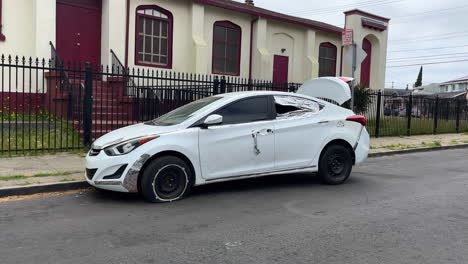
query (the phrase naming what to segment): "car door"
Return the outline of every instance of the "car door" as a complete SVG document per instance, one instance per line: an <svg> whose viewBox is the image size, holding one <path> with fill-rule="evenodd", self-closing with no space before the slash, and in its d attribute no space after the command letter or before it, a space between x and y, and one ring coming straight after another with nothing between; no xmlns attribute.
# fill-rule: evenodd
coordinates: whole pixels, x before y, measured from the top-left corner
<svg viewBox="0 0 468 264"><path fill-rule="evenodd" d="M200 128L199 135L199 150L202 174L204 179L211 180L220 179L228 177L234 177L265 172L270 171L274 169L274 124L272 106L272 98L268 96L256 96L238 100L229 104L214 112L213 114L218 114L223 116L223 123L219 125L211 126L207 128Z"/></svg>
<svg viewBox="0 0 468 264"><path fill-rule="evenodd" d="M319 153L322 143L330 129L328 120L323 112L324 106L315 101L301 97L291 96L274 96L274 106L276 114L275 123L275 170L284 170L310 167L313 159Z"/></svg>

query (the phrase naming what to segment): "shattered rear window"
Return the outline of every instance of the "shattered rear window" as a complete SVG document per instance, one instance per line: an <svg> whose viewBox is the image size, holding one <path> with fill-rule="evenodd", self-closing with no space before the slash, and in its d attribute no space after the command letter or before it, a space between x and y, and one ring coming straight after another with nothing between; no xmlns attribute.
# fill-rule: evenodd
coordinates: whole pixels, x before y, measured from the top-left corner
<svg viewBox="0 0 468 264"><path fill-rule="evenodd" d="M324 106L312 100L304 98L292 96L274 96L275 102L275 106L277 115L276 119L302 118L311 116L319 112Z"/></svg>

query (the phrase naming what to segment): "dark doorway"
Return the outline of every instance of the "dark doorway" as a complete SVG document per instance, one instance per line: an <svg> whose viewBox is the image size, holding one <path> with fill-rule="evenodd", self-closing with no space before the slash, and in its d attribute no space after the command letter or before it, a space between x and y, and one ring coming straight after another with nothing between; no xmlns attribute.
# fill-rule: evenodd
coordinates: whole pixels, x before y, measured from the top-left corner
<svg viewBox="0 0 468 264"><path fill-rule="evenodd" d="M361 64L361 72L360 81L361 85L363 85L367 88L369 88L370 84L371 61L372 51L372 45L370 41L366 38L363 41L362 48L367 54L367 56L363 61Z"/></svg>
<svg viewBox="0 0 468 264"><path fill-rule="evenodd" d="M289 57L286 56L274 55L273 72L273 82L276 84L284 84L288 83L288 69Z"/></svg>
<svg viewBox="0 0 468 264"><path fill-rule="evenodd" d="M56 46L58 54L65 63L70 62L89 62L95 65L100 65L101 49L101 0L57 0L56 17Z"/></svg>

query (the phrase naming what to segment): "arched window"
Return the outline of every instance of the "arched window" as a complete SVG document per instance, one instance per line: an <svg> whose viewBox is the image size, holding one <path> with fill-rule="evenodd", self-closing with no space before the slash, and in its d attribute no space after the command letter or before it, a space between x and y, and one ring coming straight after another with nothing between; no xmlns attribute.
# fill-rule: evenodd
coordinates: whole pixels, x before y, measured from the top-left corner
<svg viewBox="0 0 468 264"><path fill-rule="evenodd" d="M172 68L172 39L173 17L170 12L157 6L151 5L149 6L138 6L136 13L136 38L135 61L136 65L150 66L166 68Z"/></svg>
<svg viewBox="0 0 468 264"><path fill-rule="evenodd" d="M336 66L337 54L337 50L336 46L328 42L324 43L321 43L319 47L319 77L332 76L336 76Z"/></svg>
<svg viewBox="0 0 468 264"><path fill-rule="evenodd" d="M213 38L212 72L216 74L239 75L240 73L240 65L241 43L241 28L233 23L226 21L219 21L214 23Z"/></svg>

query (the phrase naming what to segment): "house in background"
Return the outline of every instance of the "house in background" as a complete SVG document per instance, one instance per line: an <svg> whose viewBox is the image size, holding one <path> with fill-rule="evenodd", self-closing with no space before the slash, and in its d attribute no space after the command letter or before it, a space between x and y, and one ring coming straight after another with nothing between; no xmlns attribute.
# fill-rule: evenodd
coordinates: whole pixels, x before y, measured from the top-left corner
<svg viewBox="0 0 468 264"><path fill-rule="evenodd" d="M60 57L65 61L90 62L96 64L110 65L117 62L110 51L127 67L155 70L167 70L200 74L215 74L274 81L279 83L294 82L301 83L305 80L322 76L351 76L351 67L342 61L343 55L352 51L349 47L343 47L341 41L341 28L322 22L287 15L255 6L253 0L247 0L243 3L229 0L44 0L36 1L26 0L0 1L0 50L2 54L51 59L50 42L54 45ZM354 40L369 55L357 68L356 79L370 88L381 90L384 86L388 28L389 19L358 10L345 11L345 28L354 30Z"/></svg>
<svg viewBox="0 0 468 264"><path fill-rule="evenodd" d="M425 95L438 96L441 98L462 98L466 97L468 100L468 76L463 77L441 83L435 83L419 87L414 91L414 95Z"/></svg>

